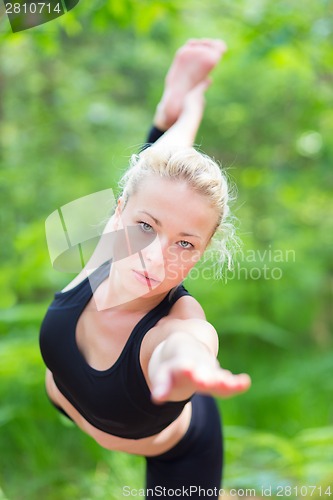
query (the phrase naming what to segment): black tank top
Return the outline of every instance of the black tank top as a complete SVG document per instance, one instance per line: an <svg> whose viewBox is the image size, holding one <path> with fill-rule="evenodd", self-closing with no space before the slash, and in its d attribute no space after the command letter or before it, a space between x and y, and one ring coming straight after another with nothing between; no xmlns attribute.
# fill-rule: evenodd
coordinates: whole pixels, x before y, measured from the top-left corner
<svg viewBox="0 0 333 500"><path fill-rule="evenodd" d="M130 439L138 439L156 434L165 428L179 416L189 399L178 402L168 402L157 405L153 403L139 360L141 343L146 333L163 317L167 315L175 302L181 297L189 294L182 285L168 295L139 321L132 331L119 357L112 367L103 371L97 370L88 365L78 348L75 337L76 326L79 318L97 286L108 277L111 263L107 262L75 287L65 292L56 292L42 324L40 334L40 348L45 364L53 374L54 380L59 390L87 421L100 430L113 435Z"/></svg>

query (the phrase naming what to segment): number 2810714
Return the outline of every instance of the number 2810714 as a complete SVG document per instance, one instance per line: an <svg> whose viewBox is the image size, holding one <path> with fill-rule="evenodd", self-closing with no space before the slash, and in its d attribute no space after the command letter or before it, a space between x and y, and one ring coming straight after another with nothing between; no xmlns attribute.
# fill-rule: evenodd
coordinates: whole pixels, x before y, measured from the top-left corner
<svg viewBox="0 0 333 500"><path fill-rule="evenodd" d="M50 2L42 2L22 3L15 2L17 3L6 2L5 5L6 13L9 14L50 14L54 12L59 14L63 12L60 3L55 4L55 5Z"/></svg>

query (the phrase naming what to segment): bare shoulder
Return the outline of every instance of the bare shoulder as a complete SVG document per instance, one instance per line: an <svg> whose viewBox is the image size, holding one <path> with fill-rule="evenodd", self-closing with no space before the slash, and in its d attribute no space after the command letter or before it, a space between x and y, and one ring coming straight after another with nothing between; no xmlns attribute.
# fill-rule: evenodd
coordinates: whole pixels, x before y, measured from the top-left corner
<svg viewBox="0 0 333 500"><path fill-rule="evenodd" d="M77 286L87 278L88 274L84 268L69 284L68 284L60 291L63 293L73 289Z"/></svg>
<svg viewBox="0 0 333 500"><path fill-rule="evenodd" d="M164 340L171 334L177 331L189 333L194 336L199 340L212 346L215 350L217 347L217 333L214 327L207 321L205 313L199 302L191 296L183 296L175 303L170 313L163 321L163 322L157 325L160 330Z"/></svg>
<svg viewBox="0 0 333 500"><path fill-rule="evenodd" d="M190 295L184 295L177 300L173 306L169 314L165 319L167 321L174 319L206 319L206 317L203 309L199 302L193 297Z"/></svg>
<svg viewBox="0 0 333 500"><path fill-rule="evenodd" d="M168 336L177 331L189 332L206 344L210 345L215 352L218 348L218 343L216 330L207 320L203 309L199 302L191 296L186 295L178 299L167 316L161 319L146 335L142 343L141 352L141 360L144 371L155 348L162 342L168 338Z"/></svg>

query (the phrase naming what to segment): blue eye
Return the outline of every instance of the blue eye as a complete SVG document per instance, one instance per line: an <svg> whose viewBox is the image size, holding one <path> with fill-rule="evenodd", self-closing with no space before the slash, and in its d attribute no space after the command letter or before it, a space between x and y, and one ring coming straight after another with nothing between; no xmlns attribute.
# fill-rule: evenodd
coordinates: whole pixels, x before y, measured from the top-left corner
<svg viewBox="0 0 333 500"><path fill-rule="evenodd" d="M183 240L182 240L178 242L180 247L185 249L189 249L189 248L193 247L193 245L187 241Z"/></svg>
<svg viewBox="0 0 333 500"><path fill-rule="evenodd" d="M152 226L149 224L145 222L142 221L140 222L139 223L143 232L150 233L154 231Z"/></svg>

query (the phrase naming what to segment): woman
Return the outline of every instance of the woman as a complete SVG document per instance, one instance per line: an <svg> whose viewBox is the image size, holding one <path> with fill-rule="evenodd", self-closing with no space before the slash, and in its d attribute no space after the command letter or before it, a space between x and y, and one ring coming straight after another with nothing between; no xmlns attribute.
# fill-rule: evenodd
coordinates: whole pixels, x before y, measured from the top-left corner
<svg viewBox="0 0 333 500"><path fill-rule="evenodd" d="M48 396L55 405L103 447L144 456L147 462L146 495L151 498L176 495L180 498L198 498L203 496L202 490L215 489L212 498L218 498L222 469L222 443L219 414L212 395L227 397L247 390L251 381L246 374L234 375L220 367L217 361L218 339L214 327L207 322L201 306L182 286L182 282L210 244L213 236L228 230L228 185L218 166L212 160L191 148L204 110L204 93L209 84L208 74L218 62L226 47L219 40L191 40L177 52L166 79L164 93L156 113L148 142L153 144L134 158L122 181L123 191L114 214L108 223L100 242L87 266L63 291L56 294L43 322L40 339L41 351L47 367L46 384Z"/></svg>

